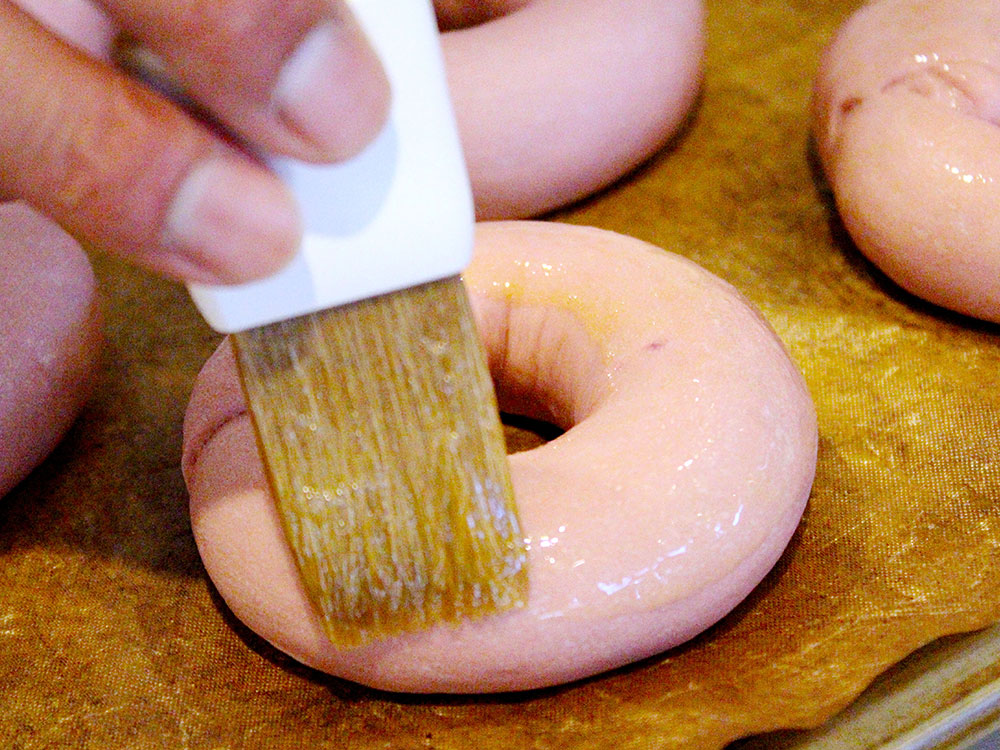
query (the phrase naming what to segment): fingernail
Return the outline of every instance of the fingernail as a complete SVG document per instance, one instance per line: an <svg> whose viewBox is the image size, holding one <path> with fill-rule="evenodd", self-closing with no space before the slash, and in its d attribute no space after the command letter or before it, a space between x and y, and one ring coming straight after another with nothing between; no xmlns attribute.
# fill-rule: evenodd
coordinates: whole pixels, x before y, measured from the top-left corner
<svg viewBox="0 0 1000 750"><path fill-rule="evenodd" d="M377 57L354 20L345 18L322 22L307 34L283 66L273 93L273 100L280 118L292 130L309 141L331 159L347 158L359 152L378 132L385 118L389 97L387 80Z"/></svg>
<svg viewBox="0 0 1000 750"><path fill-rule="evenodd" d="M279 270L293 255L302 234L296 201L290 192L277 178L258 166L236 156L214 155L195 165L182 182L168 210L164 226L163 243L169 252L176 256L176 266L188 280L204 283L225 284L240 283L264 277Z"/></svg>

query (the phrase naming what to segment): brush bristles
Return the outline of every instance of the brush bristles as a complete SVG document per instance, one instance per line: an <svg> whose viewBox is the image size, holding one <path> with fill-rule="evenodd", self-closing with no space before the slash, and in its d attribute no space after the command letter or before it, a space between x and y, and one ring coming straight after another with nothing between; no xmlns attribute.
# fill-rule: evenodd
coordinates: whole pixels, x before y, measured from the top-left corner
<svg viewBox="0 0 1000 750"><path fill-rule="evenodd" d="M374 639L523 605L527 592L526 556L509 477L504 439L491 382L461 279L455 277L234 335L245 390L280 515L304 584L332 642L343 647L362 645Z"/></svg>

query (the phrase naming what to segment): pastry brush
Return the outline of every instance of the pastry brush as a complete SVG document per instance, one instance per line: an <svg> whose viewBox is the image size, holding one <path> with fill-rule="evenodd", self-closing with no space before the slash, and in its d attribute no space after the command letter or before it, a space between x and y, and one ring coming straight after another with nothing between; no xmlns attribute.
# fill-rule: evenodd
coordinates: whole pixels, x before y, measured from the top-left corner
<svg viewBox="0 0 1000 750"><path fill-rule="evenodd" d="M350 648L383 637L523 605L527 587L526 557L509 478L504 439L493 388L460 273L472 255L474 212L471 193L449 99L434 13L428 0L357 0L350 4L384 64L394 96L387 126L367 149L350 161L331 166L271 161L299 198L305 225L304 241L291 264L272 278L230 287L190 284L190 294L211 327L232 337L261 456L302 581L332 643Z"/></svg>

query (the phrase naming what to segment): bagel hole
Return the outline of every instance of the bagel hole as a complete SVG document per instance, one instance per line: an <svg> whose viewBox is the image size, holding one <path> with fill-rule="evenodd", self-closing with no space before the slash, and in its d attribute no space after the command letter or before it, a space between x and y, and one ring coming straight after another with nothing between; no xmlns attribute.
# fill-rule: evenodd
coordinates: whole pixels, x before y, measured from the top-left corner
<svg viewBox="0 0 1000 750"><path fill-rule="evenodd" d="M434 0L435 12L439 28L441 32L452 31L477 26L483 24L514 12L527 4L531 0Z"/></svg>
<svg viewBox="0 0 1000 750"><path fill-rule="evenodd" d="M562 435L564 430L551 422L531 417L511 413L501 412L501 421L503 425L507 451L508 455L525 451L538 447Z"/></svg>

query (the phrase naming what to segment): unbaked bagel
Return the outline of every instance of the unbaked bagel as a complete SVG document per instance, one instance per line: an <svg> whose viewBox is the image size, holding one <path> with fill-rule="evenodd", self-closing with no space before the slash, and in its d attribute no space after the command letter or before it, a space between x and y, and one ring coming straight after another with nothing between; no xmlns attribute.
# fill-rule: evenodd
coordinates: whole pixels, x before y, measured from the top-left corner
<svg viewBox="0 0 1000 750"><path fill-rule="evenodd" d="M318 669L378 688L419 692L475 692L526 689L570 681L662 651L688 639L723 616L755 586L776 561L796 527L813 479L817 441L815 413L802 379L769 326L730 286L688 261L638 241L602 230L547 223L505 222L479 226L475 258L466 275L502 409L554 422L566 432L543 446L510 456L511 471L530 556L530 599L525 609L451 627L442 626L342 652L328 643L301 586L269 494L228 342L223 344L199 375L185 421L183 469L191 497L192 527L208 573L236 616L276 647Z"/></svg>
<svg viewBox="0 0 1000 750"><path fill-rule="evenodd" d="M824 53L815 87L813 122L818 151L845 226L860 250L902 288L935 304L989 321L1000 322L1000 130L1000 4L995 0L884 0L863 7L844 24Z"/></svg>
<svg viewBox="0 0 1000 750"><path fill-rule="evenodd" d="M450 86L480 219L521 218L536 215L570 203L607 186L659 150L681 125L700 88L704 40L702 3L698 0L504 0L488 3L488 13L473 14L473 20L500 15L480 25L444 33L442 40ZM437 3L446 26L470 19L461 15L477 3L457 1Z"/></svg>
<svg viewBox="0 0 1000 750"><path fill-rule="evenodd" d="M0 203L0 437L0 496L5 494L49 454L77 416L93 383L101 341L100 314L94 279L89 263L81 247L58 227L22 203Z"/></svg>

